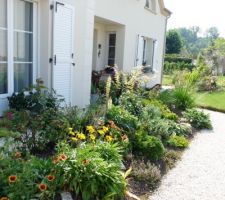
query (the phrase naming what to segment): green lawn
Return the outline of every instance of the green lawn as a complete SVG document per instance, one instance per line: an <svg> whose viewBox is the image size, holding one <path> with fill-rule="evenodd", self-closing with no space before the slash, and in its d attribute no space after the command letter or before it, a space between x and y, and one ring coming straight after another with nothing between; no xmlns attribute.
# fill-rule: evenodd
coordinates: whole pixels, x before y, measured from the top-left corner
<svg viewBox="0 0 225 200"><path fill-rule="evenodd" d="M225 76L219 76L217 79L217 83L220 88L224 88L224 91L208 92L197 92L195 95L196 99L196 103L198 106L207 107L213 109L224 111L225 111ZM169 85L173 85L172 82L172 75L164 75L163 78L163 85L167 86Z"/></svg>
<svg viewBox="0 0 225 200"><path fill-rule="evenodd" d="M198 106L207 107L213 109L222 110L220 111L225 111L225 91L221 92L211 92L213 93L208 92L200 93L196 93L196 103Z"/></svg>
<svg viewBox="0 0 225 200"><path fill-rule="evenodd" d="M172 82L172 75L163 75L163 85L167 86L172 85L173 85Z"/></svg>

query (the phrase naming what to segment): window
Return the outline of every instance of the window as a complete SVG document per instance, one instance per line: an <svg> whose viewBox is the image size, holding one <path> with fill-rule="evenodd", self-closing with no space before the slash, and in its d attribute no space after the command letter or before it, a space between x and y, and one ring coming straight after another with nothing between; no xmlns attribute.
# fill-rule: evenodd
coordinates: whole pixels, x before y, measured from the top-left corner
<svg viewBox="0 0 225 200"><path fill-rule="evenodd" d="M154 41L152 39L148 38L145 37L144 40L144 46L143 50L142 65L145 66L152 66L153 64L154 48L153 49L154 45Z"/></svg>
<svg viewBox="0 0 225 200"><path fill-rule="evenodd" d="M152 69L150 70L153 70L154 61L154 57L156 45L156 41L150 38L144 36L140 36L139 34L138 39L138 44L137 53L136 64L137 66L141 66L141 65Z"/></svg>
<svg viewBox="0 0 225 200"><path fill-rule="evenodd" d="M33 3L24 1L20 1L16 0L14 6L14 91L17 92L28 86L32 84L33 76L32 77L33 62L32 64L33 58Z"/></svg>
<svg viewBox="0 0 225 200"><path fill-rule="evenodd" d="M114 33L110 33L109 35L108 48L109 46L108 53L108 65L110 66L114 66L115 64L116 48L116 34Z"/></svg>
<svg viewBox="0 0 225 200"><path fill-rule="evenodd" d="M22 0L0 0L0 93L0 97L4 97L13 92L17 92L29 86L33 83L34 53L34 16L36 5L37 4L30 1Z"/></svg>
<svg viewBox="0 0 225 200"><path fill-rule="evenodd" d="M146 2L145 7L149 9L150 9L150 10L155 12L156 10L156 0L146 0Z"/></svg>
<svg viewBox="0 0 225 200"><path fill-rule="evenodd" d="M0 0L0 94L4 94L8 93L8 72L7 63L8 59L7 54L7 32L8 34L7 25L7 4L6 0Z"/></svg>

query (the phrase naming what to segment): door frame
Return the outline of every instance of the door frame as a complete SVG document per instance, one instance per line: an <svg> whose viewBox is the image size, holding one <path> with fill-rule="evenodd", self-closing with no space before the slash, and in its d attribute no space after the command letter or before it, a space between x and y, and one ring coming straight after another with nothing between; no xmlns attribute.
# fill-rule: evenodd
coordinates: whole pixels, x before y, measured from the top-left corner
<svg viewBox="0 0 225 200"><path fill-rule="evenodd" d="M73 23L72 30L72 39L71 43L72 45L71 54L73 54L73 59L71 56L71 76L70 74L71 82L70 100L70 103L72 103L72 92L73 72L72 62L74 61L75 64L75 54L74 49L75 49L74 45L75 39L75 7L72 5L65 3L61 1L54 1L54 5L52 11L53 9L52 16L52 51L52 55L51 80L51 88L55 89L54 88L54 70L55 62L57 58L54 51L55 47L56 34L55 33L55 25L57 9L57 6L63 6L68 8L72 10L73 11L72 20L72 25Z"/></svg>

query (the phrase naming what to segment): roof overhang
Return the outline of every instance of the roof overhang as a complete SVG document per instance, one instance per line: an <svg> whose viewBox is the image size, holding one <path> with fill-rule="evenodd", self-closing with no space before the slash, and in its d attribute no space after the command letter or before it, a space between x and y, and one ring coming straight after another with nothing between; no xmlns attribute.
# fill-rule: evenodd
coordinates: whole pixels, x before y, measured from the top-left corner
<svg viewBox="0 0 225 200"><path fill-rule="evenodd" d="M164 0L158 0L159 2L160 9L161 13L162 14L167 17L170 17L172 14L172 12L165 7Z"/></svg>

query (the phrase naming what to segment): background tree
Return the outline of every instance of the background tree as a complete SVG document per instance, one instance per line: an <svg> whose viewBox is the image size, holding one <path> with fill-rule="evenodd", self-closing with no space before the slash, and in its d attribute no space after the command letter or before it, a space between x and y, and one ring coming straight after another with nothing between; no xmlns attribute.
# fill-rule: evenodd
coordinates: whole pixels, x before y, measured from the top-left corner
<svg viewBox="0 0 225 200"><path fill-rule="evenodd" d="M218 38L219 38L220 33L219 32L217 27L209 27L211 28L207 29L206 33L206 37L211 38L209 39L214 40Z"/></svg>
<svg viewBox="0 0 225 200"><path fill-rule="evenodd" d="M182 42L180 34L174 29L175 30L169 30L166 37L166 53L169 54L179 54L181 52L182 46Z"/></svg>

